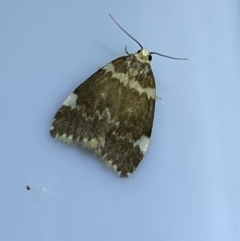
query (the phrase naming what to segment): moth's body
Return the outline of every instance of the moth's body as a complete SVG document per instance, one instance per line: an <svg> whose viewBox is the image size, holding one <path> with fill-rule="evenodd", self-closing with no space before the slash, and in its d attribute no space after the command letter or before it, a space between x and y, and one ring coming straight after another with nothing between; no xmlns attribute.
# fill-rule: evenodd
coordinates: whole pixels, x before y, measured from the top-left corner
<svg viewBox="0 0 240 241"><path fill-rule="evenodd" d="M101 68L78 87L70 94L56 114L51 127L50 134L55 138L71 144L79 144L92 150L102 158L106 165L114 169L120 176L125 177L134 171L143 157L148 147L153 123L155 100L156 94L154 77L150 65L150 52L142 48L139 52L118 58Z"/></svg>

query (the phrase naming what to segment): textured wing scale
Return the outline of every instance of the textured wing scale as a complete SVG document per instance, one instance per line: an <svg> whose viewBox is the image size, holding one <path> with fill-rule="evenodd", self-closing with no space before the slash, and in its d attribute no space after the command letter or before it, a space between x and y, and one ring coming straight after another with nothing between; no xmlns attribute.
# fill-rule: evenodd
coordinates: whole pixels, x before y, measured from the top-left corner
<svg viewBox="0 0 240 241"><path fill-rule="evenodd" d="M143 157L147 149L150 139L154 115L155 97L155 83L153 74L149 64L141 63L133 54L127 56L121 57L111 62L92 75L69 95L55 116L50 131L51 136L71 144L79 144L92 150L100 156L101 156L106 165L114 169L120 176L125 177L134 171Z"/></svg>

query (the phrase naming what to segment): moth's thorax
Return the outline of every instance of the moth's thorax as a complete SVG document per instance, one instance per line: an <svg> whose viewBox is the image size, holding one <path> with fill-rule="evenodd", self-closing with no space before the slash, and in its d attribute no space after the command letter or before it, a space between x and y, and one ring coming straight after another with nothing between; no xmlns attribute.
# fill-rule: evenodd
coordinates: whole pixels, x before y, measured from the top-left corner
<svg viewBox="0 0 240 241"><path fill-rule="evenodd" d="M151 54L148 50L144 49L141 50L141 51L134 54L135 56L140 62L149 64L150 63L149 58L150 54Z"/></svg>

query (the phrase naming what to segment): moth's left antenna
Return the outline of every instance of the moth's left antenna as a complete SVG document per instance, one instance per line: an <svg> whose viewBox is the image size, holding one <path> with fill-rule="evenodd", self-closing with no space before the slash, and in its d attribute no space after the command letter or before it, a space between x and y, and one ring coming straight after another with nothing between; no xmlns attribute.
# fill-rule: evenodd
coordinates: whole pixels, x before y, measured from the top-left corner
<svg viewBox="0 0 240 241"><path fill-rule="evenodd" d="M115 20L111 14L108 15L112 18L112 19L123 32L124 32L132 39L139 45L142 50L143 48L143 46L133 37L124 29L121 27L119 23Z"/></svg>

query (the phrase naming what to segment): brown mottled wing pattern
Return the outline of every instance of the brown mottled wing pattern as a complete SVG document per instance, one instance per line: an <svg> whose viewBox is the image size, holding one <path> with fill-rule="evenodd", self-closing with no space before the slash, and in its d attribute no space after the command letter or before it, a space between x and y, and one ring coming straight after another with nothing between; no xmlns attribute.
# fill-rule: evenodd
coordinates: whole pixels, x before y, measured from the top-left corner
<svg viewBox="0 0 240 241"><path fill-rule="evenodd" d="M105 164L114 169L120 176L125 177L134 171L143 157L148 146L151 134L154 114L155 100L155 80L151 69L150 64L144 64L137 60L133 53L130 55L118 58L101 68L78 87L74 91L65 101L55 116L50 131L52 137L71 143L75 143L93 150L104 160Z"/></svg>

